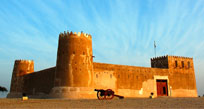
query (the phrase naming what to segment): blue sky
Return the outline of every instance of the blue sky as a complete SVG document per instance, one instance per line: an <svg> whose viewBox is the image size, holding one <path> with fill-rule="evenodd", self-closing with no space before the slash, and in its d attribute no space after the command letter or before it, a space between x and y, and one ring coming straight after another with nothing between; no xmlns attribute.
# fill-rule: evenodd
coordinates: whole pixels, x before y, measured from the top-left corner
<svg viewBox="0 0 204 109"><path fill-rule="evenodd" d="M142 66L150 67L150 58L154 56L154 40L156 41L157 49L157 56L167 55L165 54L193 57L196 74L198 93L200 94L204 94L204 85L202 85L204 76L204 1L202 0L122 0L1 0L0 3L0 85L5 86L9 89L14 60L19 59L32 59L35 63L35 71L50 67L55 66L56 62L58 39L59 33L67 30L77 32L83 31L83 32L92 34L93 44L93 53L96 57L94 61L99 62L118 64Z"/></svg>

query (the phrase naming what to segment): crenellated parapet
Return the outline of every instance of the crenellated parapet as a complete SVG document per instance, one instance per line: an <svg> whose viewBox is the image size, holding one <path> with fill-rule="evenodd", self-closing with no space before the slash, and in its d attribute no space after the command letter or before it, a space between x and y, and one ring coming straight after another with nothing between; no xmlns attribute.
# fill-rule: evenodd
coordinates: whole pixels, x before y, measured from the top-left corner
<svg viewBox="0 0 204 109"><path fill-rule="evenodd" d="M180 56L167 56L170 58L174 58L187 59L194 59L192 57L188 57Z"/></svg>
<svg viewBox="0 0 204 109"><path fill-rule="evenodd" d="M25 60L21 59L19 60L15 60L15 63L24 63L29 64L30 63L34 63L34 61L32 60Z"/></svg>
<svg viewBox="0 0 204 109"><path fill-rule="evenodd" d="M168 58L168 55L164 55L166 56L160 56L151 58L151 60L162 60Z"/></svg>
<svg viewBox="0 0 204 109"><path fill-rule="evenodd" d="M162 56L151 58L151 67L154 68L168 68L168 55L164 56Z"/></svg>
<svg viewBox="0 0 204 109"><path fill-rule="evenodd" d="M188 57L180 56L176 56L166 55L164 56L160 56L151 58L151 60L160 60L168 58L174 58L187 59L194 59L192 57Z"/></svg>
<svg viewBox="0 0 204 109"><path fill-rule="evenodd" d="M65 33L60 33L59 36L60 38L64 38L77 37L84 37L90 39L92 39L92 36L91 35L86 33L80 32L76 33L78 32L74 32L70 31L72 32L66 31L63 32Z"/></svg>

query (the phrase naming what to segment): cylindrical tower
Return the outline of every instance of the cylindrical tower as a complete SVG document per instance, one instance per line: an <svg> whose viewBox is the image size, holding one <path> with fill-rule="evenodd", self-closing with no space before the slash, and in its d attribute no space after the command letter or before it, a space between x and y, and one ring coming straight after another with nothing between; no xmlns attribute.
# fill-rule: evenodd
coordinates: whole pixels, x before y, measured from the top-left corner
<svg viewBox="0 0 204 109"><path fill-rule="evenodd" d="M55 78L55 82L54 86L55 86L52 91L56 97L75 98L81 98L85 97L83 93L87 92L88 90L92 88L93 84L93 65L92 40L91 35L86 34L82 32L80 33L64 32L59 35L59 40L57 58L56 69Z"/></svg>
<svg viewBox="0 0 204 109"><path fill-rule="evenodd" d="M34 72L34 62L31 60L15 60L13 71L12 76L10 90L10 92L7 97L21 97L21 96L24 91L24 75Z"/></svg>

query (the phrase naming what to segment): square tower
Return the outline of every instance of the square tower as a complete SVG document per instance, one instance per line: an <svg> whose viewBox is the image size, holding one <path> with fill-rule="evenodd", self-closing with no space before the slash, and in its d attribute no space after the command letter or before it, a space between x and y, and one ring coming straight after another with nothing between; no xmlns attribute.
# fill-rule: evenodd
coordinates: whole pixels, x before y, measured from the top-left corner
<svg viewBox="0 0 204 109"><path fill-rule="evenodd" d="M166 55L168 56L164 56L153 58L151 60L151 67L154 68L168 69L169 86L172 88L170 88L171 92L171 96L180 97L188 96L189 97L197 97L197 92L195 74L194 69L193 58L177 56L170 56Z"/></svg>
<svg viewBox="0 0 204 109"><path fill-rule="evenodd" d="M151 59L151 67L154 68L164 68L172 70L172 69L179 70L179 69L186 70L190 70L194 71L194 69L193 58L186 57L176 56L171 56L165 55L167 56L163 56L152 58Z"/></svg>

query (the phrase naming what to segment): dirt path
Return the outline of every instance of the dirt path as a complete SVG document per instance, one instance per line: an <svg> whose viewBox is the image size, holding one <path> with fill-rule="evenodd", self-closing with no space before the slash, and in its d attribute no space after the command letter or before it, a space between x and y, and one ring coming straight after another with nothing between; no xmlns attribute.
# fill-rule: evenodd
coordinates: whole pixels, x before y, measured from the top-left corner
<svg viewBox="0 0 204 109"><path fill-rule="evenodd" d="M157 98L153 99L143 98L136 98L132 99L130 98L122 99L106 100L102 101L98 100L77 100L57 99L30 99L27 101L23 101L20 99L0 99L0 109L17 108L24 108L28 109L33 108L38 108L40 109L47 108L51 109L56 108L100 108L163 108L204 108L204 97L200 98Z"/></svg>

